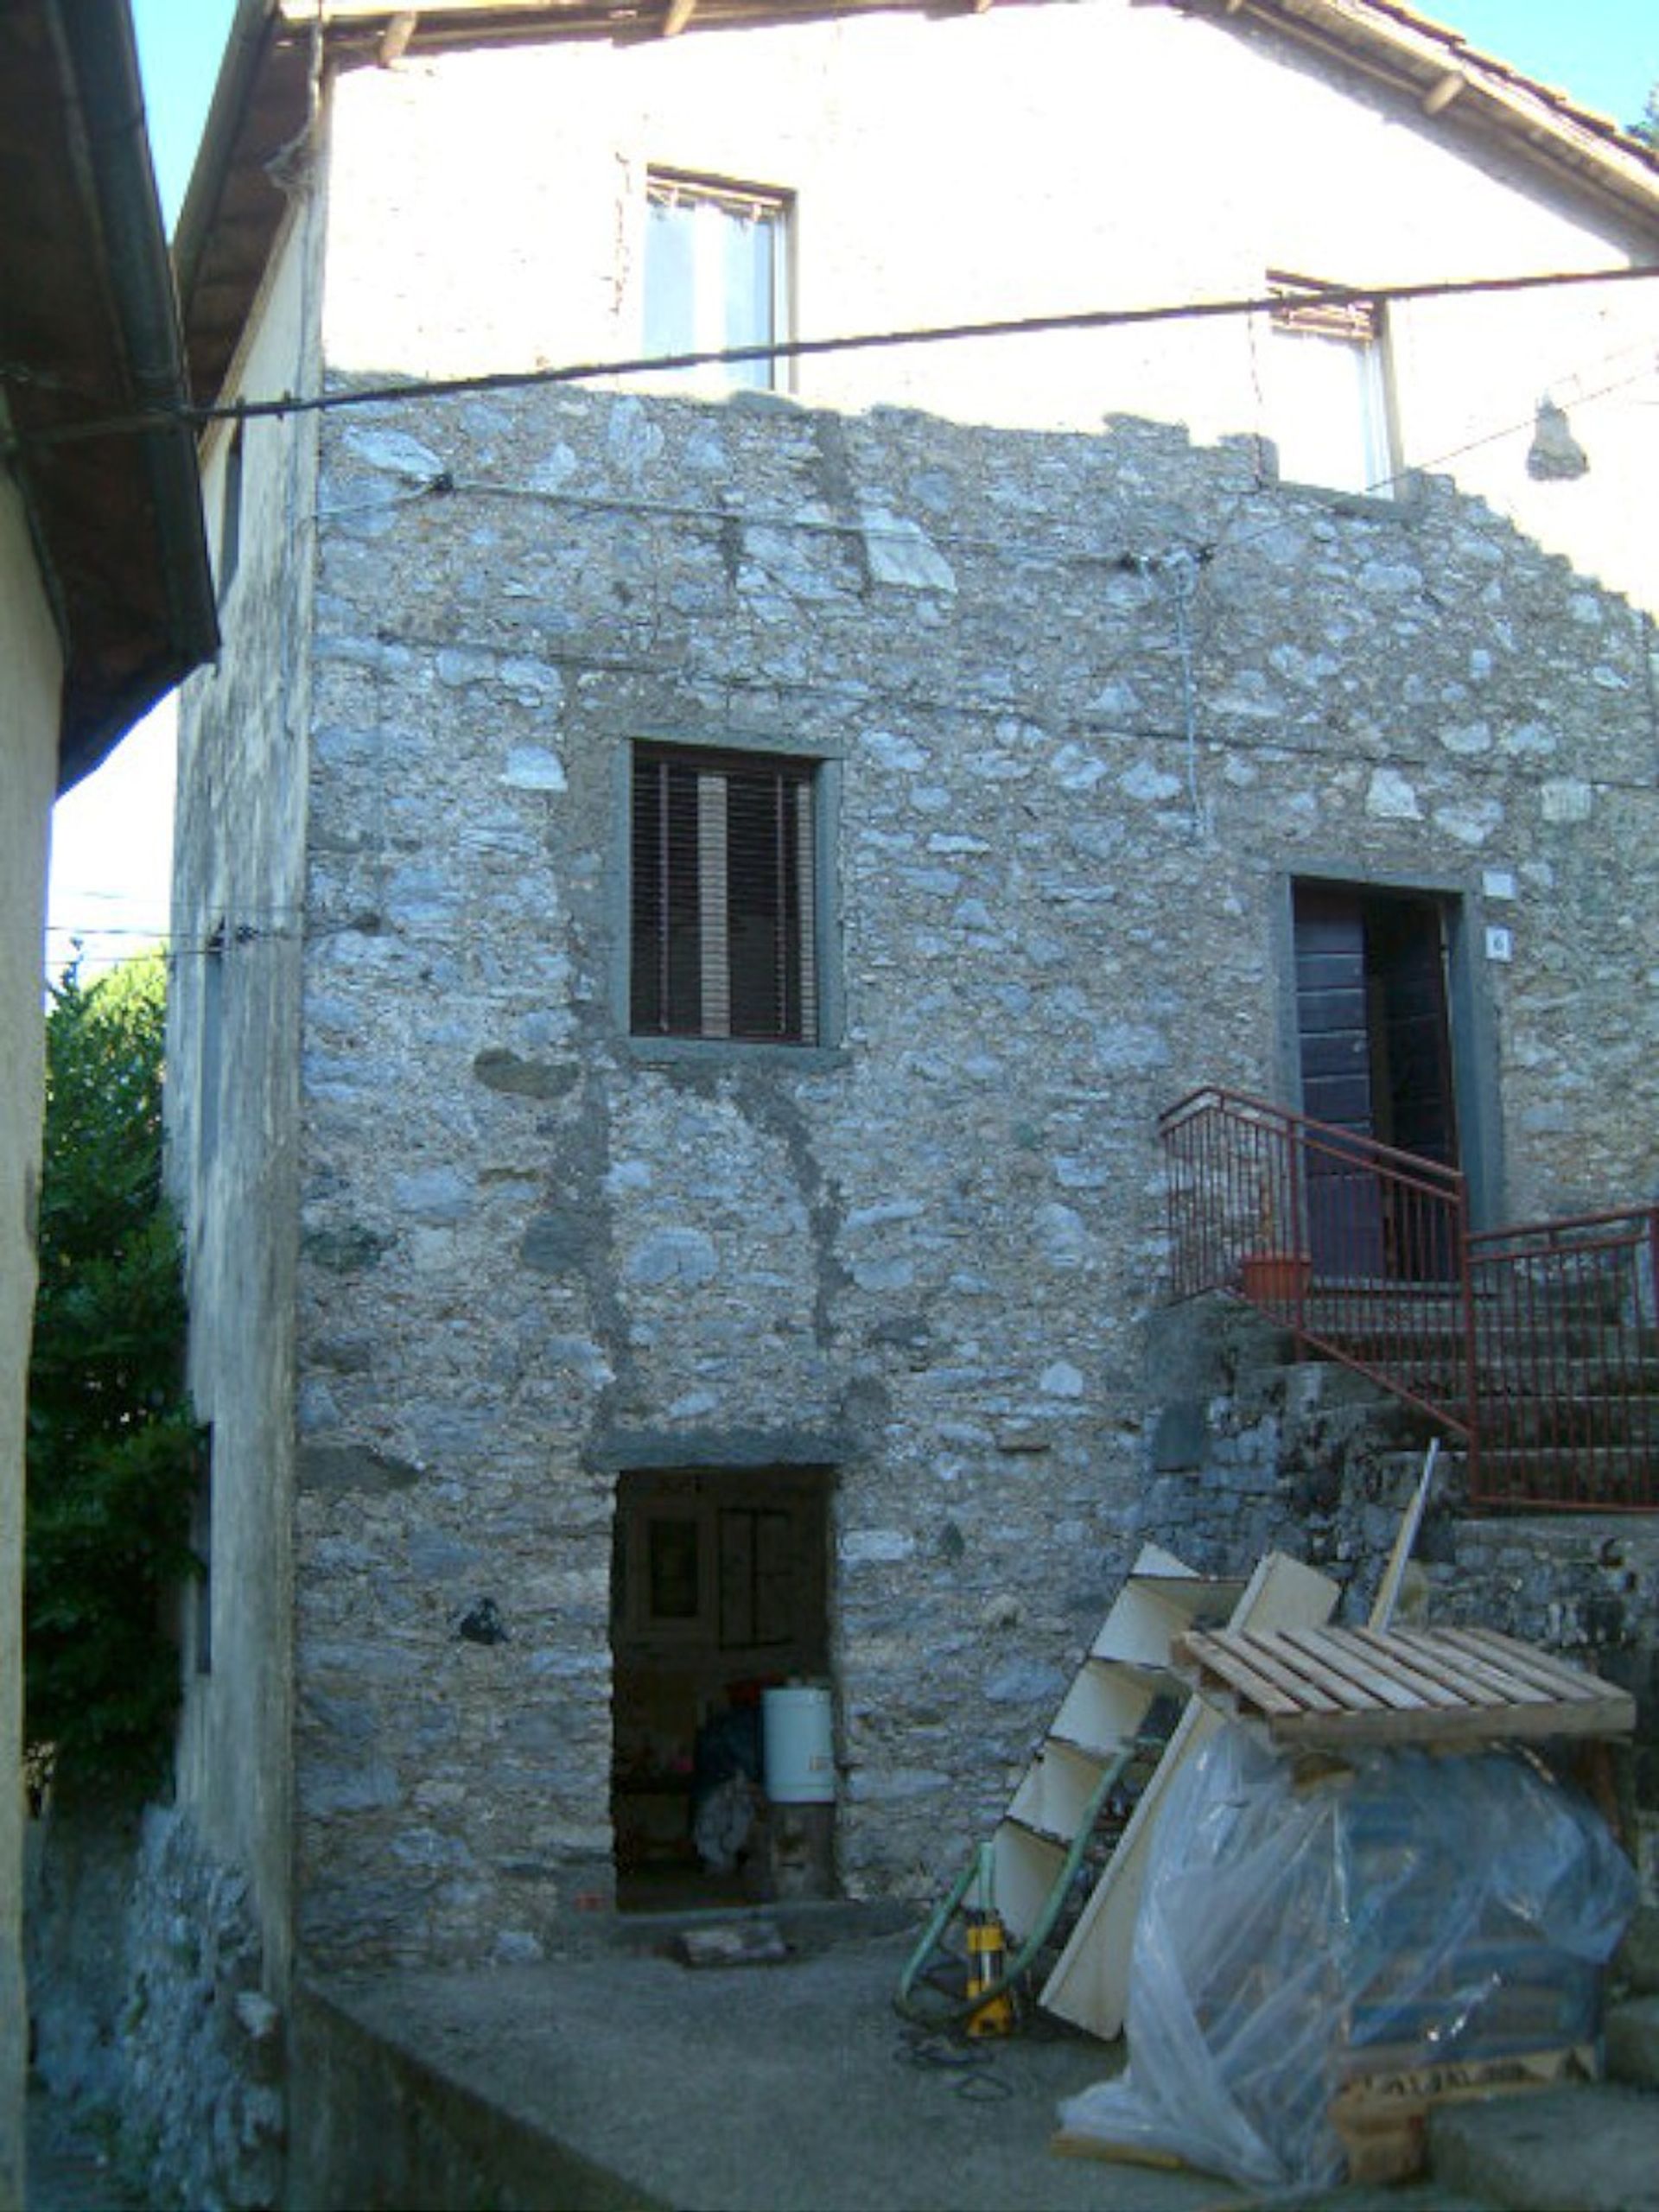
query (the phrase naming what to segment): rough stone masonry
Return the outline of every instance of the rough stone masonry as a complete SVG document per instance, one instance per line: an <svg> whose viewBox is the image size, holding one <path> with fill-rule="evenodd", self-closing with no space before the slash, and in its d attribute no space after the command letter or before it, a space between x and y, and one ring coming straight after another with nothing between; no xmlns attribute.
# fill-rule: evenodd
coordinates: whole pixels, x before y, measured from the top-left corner
<svg viewBox="0 0 1659 2212"><path fill-rule="evenodd" d="M1659 960L1654 641L1647 620L1436 480L1385 506L1277 487L1249 441L1197 450L1181 433L1115 417L1097 436L989 432L895 411L846 418L758 397L722 404L545 391L340 411L321 431L302 1011L296 1774L301 1939L335 1961L536 1957L577 1901L609 1894L611 1531L616 1476L630 1467L807 1465L833 1470L840 1878L851 1894L926 1891L995 1815L1116 1585L1145 1484L1143 1326L1164 1263L1155 1116L1201 1081L1286 1092L1285 915L1296 878L1416 886L1510 931L1511 960L1476 965L1512 1216L1613 1203L1653 1191L1659 1075L1648 1020ZM814 764L832 855L816 1046L660 1046L627 1033L627 759L641 739L772 749Z"/></svg>

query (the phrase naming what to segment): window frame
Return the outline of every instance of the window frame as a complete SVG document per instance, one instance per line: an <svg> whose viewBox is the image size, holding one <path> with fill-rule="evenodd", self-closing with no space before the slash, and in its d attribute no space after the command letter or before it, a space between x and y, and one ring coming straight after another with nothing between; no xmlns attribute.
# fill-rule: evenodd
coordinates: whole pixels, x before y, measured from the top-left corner
<svg viewBox="0 0 1659 2212"><path fill-rule="evenodd" d="M245 424L238 419L232 423L225 444L218 506L218 524L215 559L216 606L224 608L241 569L245 513Z"/></svg>
<svg viewBox="0 0 1659 2212"><path fill-rule="evenodd" d="M1266 274L1267 291L1274 302L1267 317L1267 378L1268 433L1274 443L1280 480L1343 496L1395 505L1406 489L1399 442L1391 336L1385 304L1365 296L1337 302L1319 296L1336 282L1270 268ZM1340 480L1333 471L1309 474L1298 467L1294 452L1287 461L1282 430L1287 416L1286 368L1292 344L1347 348L1355 374L1354 413L1344 442L1358 463L1361 481Z"/></svg>
<svg viewBox="0 0 1659 2212"><path fill-rule="evenodd" d="M705 736L640 728L617 746L613 767L615 889L613 905L615 957L611 999L615 1026L632 1058L648 1063L741 1058L745 1064L771 1062L796 1068L841 1065L846 1057L840 1046L843 1013L835 857L838 846L842 778L841 749L815 741L723 732ZM787 764L806 772L811 792L811 904L807 931L815 966L816 1036L800 1040L636 1029L633 1025L634 908L634 768L640 753L683 755L685 765L750 758Z"/></svg>
<svg viewBox="0 0 1659 2212"><path fill-rule="evenodd" d="M794 280L795 195L787 189L710 175L654 163L645 172L640 263L640 330L645 353L716 351L736 346L786 343L792 334ZM664 204L688 207L694 216L765 216L772 230L769 273L770 327L763 339L732 334L709 281L716 257L713 220L703 222L693 234L692 331L684 343L658 343L652 339L651 231L654 209ZM658 372L664 385L725 393L743 389L787 392L793 389L793 360L771 353L764 361L724 367L715 364ZM743 372L747 366L760 372L752 378Z"/></svg>

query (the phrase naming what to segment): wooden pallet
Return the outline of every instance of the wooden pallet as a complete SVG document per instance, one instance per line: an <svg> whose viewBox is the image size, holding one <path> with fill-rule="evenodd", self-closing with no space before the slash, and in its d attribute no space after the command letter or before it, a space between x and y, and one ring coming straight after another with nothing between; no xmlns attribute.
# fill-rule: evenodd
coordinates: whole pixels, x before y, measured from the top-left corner
<svg viewBox="0 0 1659 2212"><path fill-rule="evenodd" d="M1493 1630L1291 1628L1268 1630L1230 1630L1184 1634L1172 1644L1172 1665L1211 1706L1263 1725L1273 1742L1290 1748L1333 1748L1372 1744L1431 1743L1468 1746L1502 1740L1623 1736L1634 1730L1635 1700L1593 1674Z"/></svg>
<svg viewBox="0 0 1659 2212"><path fill-rule="evenodd" d="M1429 2115L1433 2107L1549 2088L1570 2081L1594 2081L1600 2072L1595 2046L1588 2044L1518 2053L1486 2060L1453 2060L1389 2074L1373 2073L1350 2081L1337 2093L1329 2113L1345 2154L1349 2183L1391 2184L1416 2177L1425 2168Z"/></svg>

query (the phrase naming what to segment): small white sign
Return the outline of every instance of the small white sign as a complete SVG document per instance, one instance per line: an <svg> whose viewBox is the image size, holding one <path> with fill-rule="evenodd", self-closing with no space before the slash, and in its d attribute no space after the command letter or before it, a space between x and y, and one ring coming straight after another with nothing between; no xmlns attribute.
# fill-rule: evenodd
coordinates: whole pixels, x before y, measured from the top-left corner
<svg viewBox="0 0 1659 2212"><path fill-rule="evenodd" d="M1513 873L1504 870L1487 870L1483 873L1482 882L1484 896L1490 900L1501 901L1513 900L1516 894L1516 881Z"/></svg>
<svg viewBox="0 0 1659 2212"><path fill-rule="evenodd" d="M1488 925L1485 931L1486 956L1491 962L1506 963L1511 963L1513 955L1513 944L1512 933L1509 928L1498 925Z"/></svg>

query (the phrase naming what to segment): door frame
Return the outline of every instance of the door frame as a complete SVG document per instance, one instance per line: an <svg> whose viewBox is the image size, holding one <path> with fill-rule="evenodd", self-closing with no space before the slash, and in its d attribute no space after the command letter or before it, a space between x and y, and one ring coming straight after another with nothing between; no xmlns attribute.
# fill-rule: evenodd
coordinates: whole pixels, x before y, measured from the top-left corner
<svg viewBox="0 0 1659 2212"><path fill-rule="evenodd" d="M1407 893L1439 902L1444 914L1446 940L1446 1010L1459 1148L1471 1228L1490 1227L1501 1221L1504 1183L1495 1009L1485 958L1486 921L1480 881L1437 873L1386 869L1311 860L1304 864L1276 872L1271 906L1271 959L1276 981L1280 1092L1298 1112L1305 1111L1295 975L1294 894L1298 885L1346 891L1357 895Z"/></svg>

